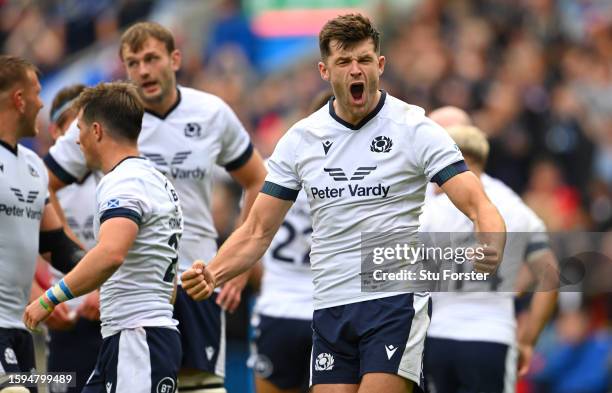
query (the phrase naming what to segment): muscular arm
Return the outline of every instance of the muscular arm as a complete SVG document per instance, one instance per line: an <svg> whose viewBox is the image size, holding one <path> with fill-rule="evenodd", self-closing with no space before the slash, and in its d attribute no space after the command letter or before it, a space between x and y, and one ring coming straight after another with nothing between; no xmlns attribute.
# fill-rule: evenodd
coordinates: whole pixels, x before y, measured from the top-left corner
<svg viewBox="0 0 612 393"><path fill-rule="evenodd" d="M240 224L244 222L264 182L267 173L264 166L261 158L257 151L254 151L248 161L243 165L237 169L229 172L234 179L240 184L244 191L243 205L239 221ZM226 283L222 288L216 301L223 309L233 312L239 305L241 298L241 293L249 278L250 272L245 272Z"/></svg>
<svg viewBox="0 0 612 393"><path fill-rule="evenodd" d="M122 264L138 233L138 225L133 221L127 218L121 217L107 219L101 226L99 232L99 241L83 258L79 264L69 273L64 277L64 281L70 289L72 293L75 297L88 293L100 287Z"/></svg>
<svg viewBox="0 0 612 393"><path fill-rule="evenodd" d="M99 288L122 264L138 232L138 225L128 218L116 217L107 220L102 225L99 232L99 243L89 251L73 270L64 277L63 281L73 296L77 297ZM28 328L33 329L42 321L48 317L53 310L50 306L41 307L45 302L48 306L53 304L45 293L38 302L31 303L24 314L24 322Z"/></svg>
<svg viewBox="0 0 612 393"><path fill-rule="evenodd" d="M480 264L476 264L476 268L484 268L484 271L493 272L501 261L505 244L505 234L506 230L505 223L497 209L491 202L484 192L481 182L472 172L466 171L454 176L441 185L442 188L454 205L474 223L474 227L481 243L489 245L496 256L491 255L493 263L486 268Z"/></svg>
<svg viewBox="0 0 612 393"><path fill-rule="evenodd" d="M203 264L196 268L192 268L182 274L183 286L194 299L201 300L209 296L212 292L214 286L220 285L250 268L262 257L282 223L285 216L293 202L276 198L266 194L260 193L256 199L247 220L227 239L215 257L205 269L208 277L213 282L207 282L202 274Z"/></svg>
<svg viewBox="0 0 612 393"><path fill-rule="evenodd" d="M59 271L66 273L72 269L84 254L82 246L69 237L67 235L60 219L55 209L51 203L47 203L44 208L40 226L39 251L40 255Z"/></svg>

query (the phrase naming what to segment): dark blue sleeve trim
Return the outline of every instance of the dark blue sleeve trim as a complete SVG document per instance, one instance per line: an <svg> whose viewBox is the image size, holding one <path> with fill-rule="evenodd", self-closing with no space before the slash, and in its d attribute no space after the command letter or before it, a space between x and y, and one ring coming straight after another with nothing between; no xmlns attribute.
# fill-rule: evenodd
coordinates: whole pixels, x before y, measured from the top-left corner
<svg viewBox="0 0 612 393"><path fill-rule="evenodd" d="M239 169L241 167L246 164L253 154L254 150L252 143L249 143L249 144L246 150L237 158L224 166L227 171L231 171Z"/></svg>
<svg viewBox="0 0 612 393"><path fill-rule="evenodd" d="M463 160L454 163L449 165L440 171L432 178L431 182L434 182L441 186L447 181L456 175L457 175L468 170L467 166Z"/></svg>
<svg viewBox="0 0 612 393"><path fill-rule="evenodd" d="M60 166L51 155L49 152L43 159L44 162L49 170L60 180L67 185L77 182L77 178L73 176Z"/></svg>
<svg viewBox="0 0 612 393"><path fill-rule="evenodd" d="M122 217L130 219L140 226L142 219L141 215L133 210L126 208L116 208L112 209L105 210L102 214L100 218L100 224L109 219L117 217Z"/></svg>
<svg viewBox="0 0 612 393"><path fill-rule="evenodd" d="M267 181L265 181L261 191L262 193L281 199L286 200L295 201L299 193L299 190L295 190L281 186L277 184Z"/></svg>
<svg viewBox="0 0 612 393"><path fill-rule="evenodd" d="M48 205L46 204L50 203L50 198L48 197L46 198L45 199L44 205Z"/></svg>
<svg viewBox="0 0 612 393"><path fill-rule="evenodd" d="M538 251L551 248L547 242L535 242L527 245L525 252L525 260L531 254L537 251Z"/></svg>

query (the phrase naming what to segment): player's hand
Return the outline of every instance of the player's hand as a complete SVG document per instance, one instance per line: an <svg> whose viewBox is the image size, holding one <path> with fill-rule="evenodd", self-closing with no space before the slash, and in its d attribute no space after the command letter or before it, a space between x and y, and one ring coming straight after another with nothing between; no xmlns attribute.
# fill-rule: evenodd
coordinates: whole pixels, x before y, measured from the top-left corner
<svg viewBox="0 0 612 393"><path fill-rule="evenodd" d="M483 256L482 258L479 256L474 258L474 267L477 272L486 273L494 273L498 266L501 261L501 255L498 249L490 245L485 244L483 245L479 245L478 247L482 248L482 252Z"/></svg>
<svg viewBox="0 0 612 393"><path fill-rule="evenodd" d="M518 348L519 353L518 366L518 378L525 376L528 372L531 361L533 354L533 345L519 343Z"/></svg>
<svg viewBox="0 0 612 393"><path fill-rule="evenodd" d="M75 318L71 314L69 307L65 303L61 303L55 307L53 311L45 322L49 329L56 330L69 330L73 328L75 324ZM38 302L38 299L35 300Z"/></svg>
<svg viewBox="0 0 612 393"><path fill-rule="evenodd" d="M98 321L100 318L100 309L99 292L100 291L96 290L85 296L83 303L79 306L77 310L77 314L81 317L93 321Z"/></svg>
<svg viewBox="0 0 612 393"><path fill-rule="evenodd" d="M31 330L35 330L40 322L41 322L48 318L51 313L53 309L48 310L44 308L40 303L39 297L38 299L30 303L27 307L24 313L23 320L26 327ZM52 305L52 303L45 299L45 300L48 305Z"/></svg>
<svg viewBox="0 0 612 393"><path fill-rule="evenodd" d="M241 300L241 293L248 281L249 277L249 273L247 272L237 276L223 285L219 294L215 302L223 309L232 313L234 312L239 305Z"/></svg>
<svg viewBox="0 0 612 393"><path fill-rule="evenodd" d="M196 260L192 265L192 267L187 270L181 275L182 287L190 297L197 301L203 300L211 296L216 286L216 281L212 274L205 268L205 263L200 260Z"/></svg>

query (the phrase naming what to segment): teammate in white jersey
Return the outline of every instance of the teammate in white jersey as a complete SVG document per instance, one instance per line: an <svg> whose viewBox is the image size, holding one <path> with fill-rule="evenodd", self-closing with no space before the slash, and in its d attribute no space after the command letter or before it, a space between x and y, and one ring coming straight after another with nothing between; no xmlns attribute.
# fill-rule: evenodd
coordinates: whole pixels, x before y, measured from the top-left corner
<svg viewBox="0 0 612 393"><path fill-rule="evenodd" d="M58 313L59 308L64 307L71 323L68 329L54 329L48 322L49 332L47 371L54 372L75 372L77 382L71 387L61 384L49 384L49 393L80 393L95 365L97 354L101 344L99 314L99 292L95 291L85 296L76 298L57 306L49 319ZM93 225L95 212L96 187L99 180L100 172L88 174L82 181L70 185L57 192L57 197L69 227L87 251L92 248L96 243ZM64 134L68 127L77 118L77 111L72 105L86 86L78 84L65 87L58 92L52 102L50 110L50 122L49 132L54 141ZM62 273L51 267L52 285L64 278Z"/></svg>
<svg viewBox="0 0 612 393"><path fill-rule="evenodd" d="M144 109L133 86L126 83L109 83L86 89L75 104L78 109L79 142L90 168L100 170L105 174L96 189L96 215L94 223L97 243L70 273L27 308L24 318L25 325L33 328L50 313L55 305L94 290L101 286L100 299L103 342L95 368L82 392L132 393L157 391L173 393L176 389L181 357L181 345L176 321L172 317L177 278L178 247L183 225L182 213L177 194L169 180L153 167L149 161L139 155L137 145Z"/></svg>
<svg viewBox="0 0 612 393"><path fill-rule="evenodd" d="M410 237L416 234L427 181L438 182L460 209L477 223L478 231L503 234L487 240L486 255L476 269L489 272L495 270L504 244L504 223L494 206L489 202L477 178L467 170L460 153L444 130L425 116L422 109L407 104L379 90L379 78L384 68L385 58L379 55L379 35L368 19L360 15L342 15L328 22L318 36L322 59L318 66L322 78L330 82L335 96L327 106L294 125L279 142L269 162L269 174L246 222L226 241L213 261L206 268L198 261L183 276L183 285L191 296L200 299L210 295L215 287L248 268L262 256L282 222L284 216L302 188L306 191L313 223L311 262L314 278L313 346L311 368L311 384L315 393L332 392L406 392L422 385L422 357L425 334L429 322L427 293L361 292L361 235L367 232L389 233L401 232Z"/></svg>
<svg viewBox="0 0 612 393"><path fill-rule="evenodd" d="M262 260L263 264L263 274L261 282L261 291L257 299L254 314L251 321L254 334L254 349L248 364L254 368L257 393L286 393L299 392L308 387L309 363L312 335L313 294L312 275L310 269L310 248L312 228L307 199L305 192L300 192L294 204L287 213L280 229L275 236Z"/></svg>
<svg viewBox="0 0 612 393"><path fill-rule="evenodd" d="M41 88L38 79L38 72L35 66L21 58L2 55L0 59L0 246L2 252L0 259L0 393L25 391L23 387L7 386L5 374L9 372L28 372L35 367L32 338L22 322L21 317L28 301L35 268L37 254L41 254L62 272L68 272L78 261L82 255L80 247L66 236L57 213L46 197L48 181L43 163L34 152L18 143L22 137L32 137L37 134L36 117L43 105L39 95ZM35 392L37 388L33 387L29 390Z"/></svg>
<svg viewBox="0 0 612 393"><path fill-rule="evenodd" d="M211 211L212 172L215 165L222 165L245 190L243 215L249 210L265 178L265 169L261 159L250 143L249 136L232 110L218 97L193 89L177 86L175 72L180 68L181 56L170 31L156 23L145 22L135 24L124 33L120 42L120 55L129 78L137 85L139 95L146 107L138 143L140 152L173 182L180 197L185 216L185 230L179 255L179 272L187 269L195 259L211 260L216 252L216 232L213 225ZM182 365L181 387L188 388L193 392L222 392L225 361L225 316L221 307L231 311L237 307L247 276L243 275L229 283L209 301L200 303L193 302L179 285L174 315L178 321L184 350ZM56 190L85 176L89 172L82 154L75 143L78 132L73 124L64 137L59 139L45 159L50 175L51 190Z"/></svg>
<svg viewBox="0 0 612 393"><path fill-rule="evenodd" d="M549 280L555 276L547 273L556 271L556 260L548 245L548 240L543 222L528 208L514 192L501 182L483 173L489 150L489 146L483 133L473 126L455 126L447 130L460 148L470 169L480 177L485 191L505 219L508 235L503 261L494 278L485 283L473 284L457 281L445 292L433 293L433 313L428 335L425 358L428 381L433 391L440 393L465 392L514 392L518 367L526 372L535 340L555 307L556 290L551 290L555 283ZM436 247L445 247L473 230L473 224L456 209L446 195L440 192L428 196L421 218L421 231L434 238ZM541 273L536 275L539 280L538 292L534 295L535 308L531 314L527 329L518 338L514 312L514 289L519 271L524 261L534 270ZM442 267L448 271L466 270L463 265L453 264ZM519 366L517 349L521 350L521 362Z"/></svg>

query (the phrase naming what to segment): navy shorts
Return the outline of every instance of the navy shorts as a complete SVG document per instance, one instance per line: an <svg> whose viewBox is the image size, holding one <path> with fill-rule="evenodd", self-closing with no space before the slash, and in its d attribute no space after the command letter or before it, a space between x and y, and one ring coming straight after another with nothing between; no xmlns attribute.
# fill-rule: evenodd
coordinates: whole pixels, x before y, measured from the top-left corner
<svg viewBox="0 0 612 393"><path fill-rule="evenodd" d="M3 384L1 375L5 373L28 372L35 370L35 359L33 341L31 334L27 331L22 329L6 328L0 328L0 390L8 385ZM30 392L37 393L37 388L29 388Z"/></svg>
<svg viewBox="0 0 612 393"><path fill-rule="evenodd" d="M312 344L312 329L310 320L306 320L270 317L263 315L253 315L252 324L254 335L254 344L253 353L249 363L253 368L256 375L260 378L265 379L280 389L290 389L299 388L303 390L308 388L310 355Z"/></svg>
<svg viewBox="0 0 612 393"><path fill-rule="evenodd" d="M423 388L424 378L422 363L426 332L429 325L431 312L430 294L416 294L408 293L399 295L317 310L315 310L313 318L313 347L311 361L311 385L322 384L358 384L365 373L388 373L398 375L415 383L415 392L418 387Z"/></svg>
<svg viewBox="0 0 612 393"><path fill-rule="evenodd" d="M465 341L428 337L426 343L426 353L425 358L428 390L438 393L499 393L515 391L517 360L517 351L505 344L489 342Z"/></svg>
<svg viewBox="0 0 612 393"><path fill-rule="evenodd" d="M127 329L104 339L98 357L94 370L84 388L82 393L175 393L177 386L177 379L182 354L179 334L175 329L158 327L144 327L132 329Z"/></svg>
<svg viewBox="0 0 612 393"><path fill-rule="evenodd" d="M178 327L181 333L181 338L183 353L181 368L195 369L208 372L224 378L225 372L225 312L215 303L218 294L214 293L208 300L197 302L190 298L180 285L178 286L176 300L174 306L174 318L179 321Z"/></svg>
<svg viewBox="0 0 612 393"><path fill-rule="evenodd" d="M47 366L48 371L53 372L76 372L76 386L72 387L67 387L66 385L54 384L49 385L49 389L50 393L80 393L87 380L94 368L102 340L100 332L100 322L79 318L73 329L62 331L50 330L49 352Z"/></svg>

